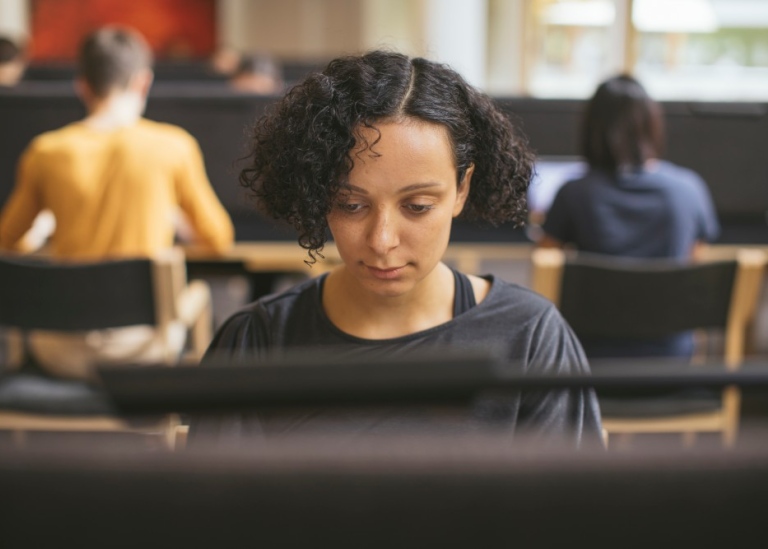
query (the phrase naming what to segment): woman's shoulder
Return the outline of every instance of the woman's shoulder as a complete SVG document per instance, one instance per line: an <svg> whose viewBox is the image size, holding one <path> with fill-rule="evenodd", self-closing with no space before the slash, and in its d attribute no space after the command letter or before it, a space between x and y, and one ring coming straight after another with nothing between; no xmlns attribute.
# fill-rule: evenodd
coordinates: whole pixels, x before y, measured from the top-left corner
<svg viewBox="0 0 768 549"><path fill-rule="evenodd" d="M486 298L481 305L498 314L504 313L519 316L526 319L536 318L546 315L558 314L555 306L547 299L530 289L514 283L507 282L493 275L483 277L490 282L490 288Z"/></svg>
<svg viewBox="0 0 768 549"><path fill-rule="evenodd" d="M258 342L262 342L291 321L289 319L307 318L309 310L316 310L322 278L316 277L302 282L282 292L266 295L243 307L229 317L219 329L213 342L213 346L232 348L237 347L252 347Z"/></svg>
<svg viewBox="0 0 768 549"><path fill-rule="evenodd" d="M510 349L510 357L523 360L527 363L556 364L559 354L565 353L579 363L583 362L580 347L572 332L554 304L534 291L517 284L509 283L493 276L488 276L492 284L487 299L468 312L464 318L457 317L459 331L469 333L473 339L480 338L485 342L491 343L495 341Z"/></svg>
<svg viewBox="0 0 768 549"><path fill-rule="evenodd" d="M323 276L306 279L287 289L263 296L238 311L235 316L264 317L274 318L289 314L298 309L315 308L319 302Z"/></svg>
<svg viewBox="0 0 768 549"><path fill-rule="evenodd" d="M491 290L485 301L478 309L478 313L495 324L502 325L510 332L535 339L544 338L557 338L563 333L568 331L567 324L557 308L553 303L541 295L526 287L494 278L492 282Z"/></svg>

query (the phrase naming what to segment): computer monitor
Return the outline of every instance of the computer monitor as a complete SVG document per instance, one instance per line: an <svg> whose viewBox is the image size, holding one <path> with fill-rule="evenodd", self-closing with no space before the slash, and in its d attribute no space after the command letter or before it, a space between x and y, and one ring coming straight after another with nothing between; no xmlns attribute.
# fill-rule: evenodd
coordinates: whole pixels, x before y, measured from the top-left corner
<svg viewBox="0 0 768 549"><path fill-rule="evenodd" d="M104 391L119 411L127 415L177 412L190 413L217 413L247 410L292 408L296 406L341 407L374 405L465 404L488 392L566 390L579 390L588 388L669 389L693 387L719 389L732 385L762 391L768 388L768 366L760 362L747 362L733 372L720 363L691 366L677 360L660 358L604 360L594 364L592 374L556 375L525 372L517 365L489 352L447 349L407 353L403 355L337 355L327 350L314 349L259 359L233 361L224 357L219 361L211 361L205 366L142 366L112 366L99 368L98 373Z"/></svg>
<svg viewBox="0 0 768 549"><path fill-rule="evenodd" d="M547 213L559 190L566 182L581 176L587 171L587 163L578 156L539 156L535 163L535 173L528 189L528 197L529 218L525 229L527 237L536 243L543 235L541 228Z"/></svg>
<svg viewBox="0 0 768 549"><path fill-rule="evenodd" d="M125 453L90 447L76 447L56 452L0 452L0 484L4 503L0 517L0 538L4 549L56 546L69 539L82 549L100 547L241 547L428 548L509 547L559 548L582 545L597 549L621 547L752 547L765 536L763 505L768 488L768 453L764 445L753 450L616 453L596 452L562 453L552 449L534 451L500 440L466 436L436 439L394 437L338 443L332 436L284 441L267 447L230 449L215 452Z"/></svg>
<svg viewBox="0 0 768 549"><path fill-rule="evenodd" d="M536 159L535 166L535 173L528 190L528 201L529 209L532 213L545 214L550 207L561 186L568 181L582 176L587 171L587 163L579 157L573 156L541 156Z"/></svg>

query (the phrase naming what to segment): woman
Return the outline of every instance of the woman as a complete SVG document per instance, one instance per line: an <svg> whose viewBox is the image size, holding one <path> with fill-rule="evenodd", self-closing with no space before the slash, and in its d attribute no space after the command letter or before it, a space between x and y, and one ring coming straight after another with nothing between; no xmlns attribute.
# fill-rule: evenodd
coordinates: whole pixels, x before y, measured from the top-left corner
<svg viewBox="0 0 768 549"><path fill-rule="evenodd" d="M634 258L664 258L686 260L696 255L700 245L719 236L719 226L709 192L703 180L693 171L660 159L663 146L663 119L660 107L633 77L622 75L608 79L599 86L587 106L583 123L581 148L590 170L582 177L566 183L558 192L542 226L545 235L539 246L572 246L582 252ZM673 337L647 341L581 340L589 357L654 356L691 356L693 348L692 335L688 333Z"/></svg>
<svg viewBox="0 0 768 549"><path fill-rule="evenodd" d="M251 165L241 173L241 183L252 190L266 213L294 224L312 263L321 252L329 229L344 264L281 294L266 296L235 315L219 331L208 353L248 359L276 349L303 347L333 347L334 352L350 354L386 351L389 355L422 349L503 347L504 356L523 370L540 373L582 373L588 370L580 345L552 305L531 292L492 277L463 276L440 261L448 243L453 218L460 216L492 223L523 222L526 212L525 196L532 169L532 157L523 140L488 97L475 90L450 68L428 61L379 51L360 56L337 59L290 91L275 108L255 124ZM474 415L499 421L512 428L532 428L556 435L597 437L601 423L594 393L585 390L532 394L478 405ZM382 426L382 417L374 417L370 425Z"/></svg>
<svg viewBox="0 0 768 549"><path fill-rule="evenodd" d="M583 177L565 184L559 191L546 217L543 229L546 234L542 245L572 245L582 251L625 257L686 259L694 255L699 244L717 238L719 226L706 184L695 172L661 159L664 138L663 119L660 107L646 92L639 82L630 76L620 75L607 80L600 85L587 105L582 126L581 149L590 169Z"/></svg>

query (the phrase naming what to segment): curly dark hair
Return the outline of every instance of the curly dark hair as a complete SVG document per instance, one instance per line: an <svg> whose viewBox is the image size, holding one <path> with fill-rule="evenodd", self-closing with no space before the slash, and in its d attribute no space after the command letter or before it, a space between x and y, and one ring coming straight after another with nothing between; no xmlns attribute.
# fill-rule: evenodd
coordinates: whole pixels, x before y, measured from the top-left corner
<svg viewBox="0 0 768 549"><path fill-rule="evenodd" d="M527 214L526 193L532 174L533 156L524 138L488 96L469 85L460 75L445 65L392 52L375 51L362 55L333 59L322 72L313 74L292 89L257 122L254 129L250 164L240 174L240 183L252 191L262 209L275 218L288 221L299 232L299 244L308 250L312 262L327 240L327 219L333 200L353 167L352 151L356 145L365 149L376 145L363 140L360 128L375 128L374 123L389 119L413 118L445 126L451 138L459 185L470 165L475 166L470 193L460 218L482 221L495 225L505 222L524 223Z"/></svg>

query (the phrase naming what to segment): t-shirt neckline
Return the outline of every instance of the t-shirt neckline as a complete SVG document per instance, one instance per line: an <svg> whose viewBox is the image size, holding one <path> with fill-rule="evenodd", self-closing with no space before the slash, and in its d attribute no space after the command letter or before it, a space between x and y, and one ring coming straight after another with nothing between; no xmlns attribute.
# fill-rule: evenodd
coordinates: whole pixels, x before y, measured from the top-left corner
<svg viewBox="0 0 768 549"><path fill-rule="evenodd" d="M485 298L473 307L454 317L448 321L424 330L393 338L379 339L371 339L361 338L345 332L339 328L329 319L322 305L322 292L328 272L319 276L315 285L313 299L315 303L315 309L320 321L331 331L338 336L348 341L360 344L375 345L398 343L405 343L429 335L449 329L457 323L463 321L483 308L493 298L499 287L498 280L492 273L481 277L489 281L491 286Z"/></svg>

